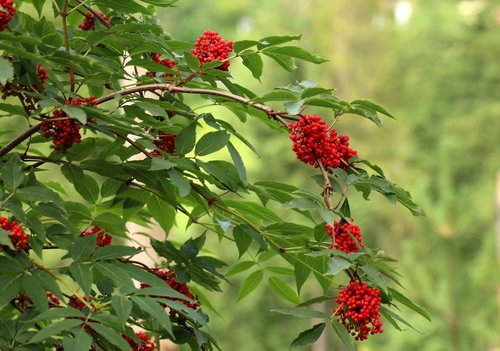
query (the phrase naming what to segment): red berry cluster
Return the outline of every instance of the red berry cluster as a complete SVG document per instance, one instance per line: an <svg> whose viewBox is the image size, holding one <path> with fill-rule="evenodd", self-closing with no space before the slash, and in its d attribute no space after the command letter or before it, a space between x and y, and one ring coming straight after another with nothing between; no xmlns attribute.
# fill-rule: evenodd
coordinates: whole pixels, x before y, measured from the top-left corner
<svg viewBox="0 0 500 351"><path fill-rule="evenodd" d="M370 288L366 283L354 281L349 284L346 288L340 290L338 298L336 300L338 306L335 311L335 315L339 316L339 320L350 333L354 336L356 340L366 340L369 334L382 333L383 331L379 313L381 300L380 296L380 291L374 288Z"/></svg>
<svg viewBox="0 0 500 351"><path fill-rule="evenodd" d="M48 291L47 290L46 295L49 303L49 307L55 307L60 305L60 300L50 292Z"/></svg>
<svg viewBox="0 0 500 351"><path fill-rule="evenodd" d="M90 235L97 234L97 238L96 242L98 247L102 247L111 245L112 239L112 235L108 234L110 233L105 233L100 227L96 226L93 226L90 231L86 231L81 234L82 236L86 236Z"/></svg>
<svg viewBox="0 0 500 351"><path fill-rule="evenodd" d="M7 28L7 24L11 21L15 13L16 9L16 8L12 6L14 5L13 0L0 0L0 32L6 29Z"/></svg>
<svg viewBox="0 0 500 351"><path fill-rule="evenodd" d="M208 62L215 61L213 60L223 61L229 58L229 54L233 49L233 42L222 39L218 32L208 30L195 41L195 48L191 51L199 60L202 65ZM229 71L230 61L226 61L216 68L225 71Z"/></svg>
<svg viewBox="0 0 500 351"><path fill-rule="evenodd" d="M15 220L11 222L5 217L0 217L0 227L3 229L12 233L9 237L14 247L19 251L25 250L28 246L28 239L29 235L25 233L21 227L17 223Z"/></svg>
<svg viewBox="0 0 500 351"><path fill-rule="evenodd" d="M79 28L85 31L90 31L95 29L95 17L93 13L89 12L87 12L86 16L85 14L85 19L83 23L79 25ZM103 13L99 13L100 17L105 21L109 23L110 22L110 18L109 18L105 15Z"/></svg>
<svg viewBox="0 0 500 351"><path fill-rule="evenodd" d="M45 90L46 88L46 80L48 79L48 75L46 70L40 65L42 64L38 64L37 69L37 74L40 81L40 84L42 88L42 90Z"/></svg>
<svg viewBox="0 0 500 351"><path fill-rule="evenodd" d="M77 295L72 295L68 301L68 306L70 306L76 309L82 310L86 306ZM92 296L82 296L81 298L86 301L90 303L92 300L93 299Z"/></svg>
<svg viewBox="0 0 500 351"><path fill-rule="evenodd" d="M153 142L158 149L170 154L172 154L176 152L175 143L176 139L176 135L164 133L165 132L160 131L157 137ZM153 152L153 156L161 156L160 152L156 150Z"/></svg>
<svg viewBox="0 0 500 351"><path fill-rule="evenodd" d="M157 347L155 342L151 340L149 336L143 331L139 331L134 334L140 339L140 345L136 342L130 337L126 335L123 335L123 338L128 342L131 347L133 351L153 351L157 350Z"/></svg>
<svg viewBox="0 0 500 351"><path fill-rule="evenodd" d="M175 301L179 301L188 307L192 309L197 309L201 305L199 300L191 293L186 283L179 283L175 280L176 274L170 270L154 268L152 271L154 273L167 284L172 288L178 292L184 295L193 302L178 298L166 297L167 299ZM140 288L146 288L151 286L145 283L141 283ZM173 310L170 310L170 314L173 316L178 315L177 311Z"/></svg>
<svg viewBox="0 0 500 351"><path fill-rule="evenodd" d="M176 62L166 59L161 60L161 55L157 53L150 53L150 55L153 60L153 61L170 69L174 69L173 68L176 64ZM161 75L159 76L161 77L169 77L174 76L170 73L165 73ZM157 73L153 72L148 72L149 77L155 77Z"/></svg>
<svg viewBox="0 0 500 351"><path fill-rule="evenodd" d="M358 252L359 250L357 245L364 247L360 230L359 226L345 222L340 222L334 221L334 227L326 223L326 229L328 234L333 241L328 248L332 249L334 248L342 251L346 253L353 252ZM352 235L357 240L357 244L353 241ZM353 221L351 218L351 222Z"/></svg>
<svg viewBox="0 0 500 351"><path fill-rule="evenodd" d="M318 161L319 159L325 168L347 168L349 158L358 154L355 150L349 148L349 137L340 135L333 129L329 130L327 124L320 116L314 115L302 115L298 122L288 124L290 132L290 138L293 142L292 150L296 153L298 159L305 163L312 165L316 168L319 167Z"/></svg>
<svg viewBox="0 0 500 351"><path fill-rule="evenodd" d="M20 292L14 300L14 303L21 309L25 311L29 310L33 306L32 299L27 295L21 293ZM48 302L49 308L59 306L60 304L60 300L51 293L52 292L47 291L46 294Z"/></svg>
<svg viewBox="0 0 500 351"><path fill-rule="evenodd" d="M73 143L81 143L81 137L80 132L81 126L78 121L72 119L62 110L55 110L52 116L42 122L40 128L42 135L46 138L52 137L53 148L58 152L65 153L68 149L72 147ZM94 101L95 97L94 95L89 98L76 98L65 101L65 105L72 105L76 106L86 104L94 106L98 103Z"/></svg>

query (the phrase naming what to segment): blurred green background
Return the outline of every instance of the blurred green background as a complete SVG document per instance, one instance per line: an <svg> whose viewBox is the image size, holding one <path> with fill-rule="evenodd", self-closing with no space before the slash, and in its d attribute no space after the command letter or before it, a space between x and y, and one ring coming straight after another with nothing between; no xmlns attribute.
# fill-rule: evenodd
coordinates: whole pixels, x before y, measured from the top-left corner
<svg viewBox="0 0 500 351"><path fill-rule="evenodd" d="M428 309L434 319L431 323L405 309L402 314L420 333L410 329L400 332L386 324L384 334L374 336L358 346L358 350L417 350L421 351L458 350L500 350L500 289L499 274L500 228L495 228L496 218L496 180L500 165L500 1L482 0L457 1L453 0L308 0L216 0L210 1L180 0L177 7L160 12L160 22L175 38L193 41L206 29L216 30L227 40L256 39L271 35L304 34L300 45L331 61L321 65L303 64L291 75L272 62L266 61L262 81L255 81L241 64L232 64L231 70L241 83L262 94L275 87L306 79L316 80L321 86L334 88L341 99L369 99L383 105L397 117L397 121L386 120L383 130L358 117L344 116L337 125L340 131L351 136L351 144L361 156L381 166L389 178L409 190L427 214L427 218L413 218L409 212L374 195L368 203L352 192L351 208L369 246L383 248L387 254L400 259L399 265L407 295ZM223 349L244 351L287 350L292 339L301 331L312 326L313 322L282 316L269 311L274 308L291 307L275 297L265 285L250 296L236 304L240 279L233 279L233 285L226 285L226 293L206 295L222 317L211 312L211 325ZM259 160L252 153L245 154L250 181L265 179L287 180L293 184L321 191L310 177L315 171L296 161L287 138L254 123L246 123L245 129L263 157ZM328 333L311 351L343 350L336 337ZM301 294L306 298L314 295L315 286L311 279L311 289Z"/></svg>

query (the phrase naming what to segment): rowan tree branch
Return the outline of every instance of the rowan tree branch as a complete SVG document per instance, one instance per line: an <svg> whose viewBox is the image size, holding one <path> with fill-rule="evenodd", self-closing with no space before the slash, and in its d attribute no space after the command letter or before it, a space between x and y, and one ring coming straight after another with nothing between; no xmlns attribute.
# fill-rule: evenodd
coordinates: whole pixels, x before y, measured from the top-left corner
<svg viewBox="0 0 500 351"><path fill-rule="evenodd" d="M2 157L13 149L21 143L39 130L41 126L41 122L31 127L15 138L10 141L12 142L9 143L1 149L0 150L0 157Z"/></svg>

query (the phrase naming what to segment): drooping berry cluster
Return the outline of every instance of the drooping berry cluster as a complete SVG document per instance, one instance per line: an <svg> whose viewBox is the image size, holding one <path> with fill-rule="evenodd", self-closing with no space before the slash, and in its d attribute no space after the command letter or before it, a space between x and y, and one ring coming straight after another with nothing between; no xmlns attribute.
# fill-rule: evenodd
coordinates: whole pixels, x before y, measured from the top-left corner
<svg viewBox="0 0 500 351"><path fill-rule="evenodd" d="M48 291L47 290L46 294L48 301L49 305L49 309L51 307L55 307L60 305L60 300L50 292Z"/></svg>
<svg viewBox="0 0 500 351"><path fill-rule="evenodd" d="M42 64L38 64L37 67L37 75L40 81L40 86L42 87L42 91L46 89L46 80L48 79L48 75L46 70L40 65Z"/></svg>
<svg viewBox="0 0 500 351"><path fill-rule="evenodd" d="M216 60L223 61L229 58L229 54L233 49L233 42L222 39L218 32L208 30L195 41L195 48L191 51L200 61L201 65ZM229 71L230 61L226 61L216 68L223 71Z"/></svg>
<svg viewBox="0 0 500 351"><path fill-rule="evenodd" d="M90 31L95 29L95 17L93 13L89 12L87 12L86 16L85 14L85 19L83 23L79 25L79 28L85 31ZM110 22L110 18L109 18L105 15L103 13L99 13L99 16L105 21L109 23Z"/></svg>
<svg viewBox="0 0 500 351"><path fill-rule="evenodd" d="M359 252L358 244L360 248L364 246L359 226L346 222L340 222L334 221L334 227L326 223L326 229L328 234L333 241L328 248L332 249L334 248L342 251L347 253L352 252ZM353 240L352 236L356 239L357 243Z"/></svg>
<svg viewBox="0 0 500 351"><path fill-rule="evenodd" d="M161 269L155 268L151 270L154 273L167 284L172 288L178 292L186 296L190 301L184 299L169 297L164 297L167 299L180 302L192 309L197 309L201 305L199 300L192 294L188 287L186 283L178 283L175 279L176 276L175 273L168 269ZM177 311L170 309L169 313L173 316L179 315ZM140 288L146 288L151 286L145 283L141 283Z"/></svg>
<svg viewBox="0 0 500 351"><path fill-rule="evenodd" d="M86 231L81 234L82 236L86 236L90 235L97 234L97 238L96 242L98 247L102 247L111 245L112 239L112 235L108 234L110 233L105 233L100 227L96 226L93 226L90 231Z"/></svg>
<svg viewBox="0 0 500 351"><path fill-rule="evenodd" d="M381 300L380 295L380 291L374 288L369 287L366 283L355 281L350 283L347 287L339 291L339 295L336 301L338 305L334 313L347 330L354 336L356 340L366 340L369 334L382 333L383 331L379 313Z"/></svg>
<svg viewBox="0 0 500 351"><path fill-rule="evenodd" d="M70 306L76 309L82 310L82 309L87 306L81 300L78 296L74 295L72 295L68 301L68 306ZM93 299L92 296L81 296L82 299L90 303Z"/></svg>
<svg viewBox="0 0 500 351"><path fill-rule="evenodd" d="M8 24L12 19L15 13L16 9L17 8L13 7L14 3L13 0L0 0L0 32L6 29Z"/></svg>
<svg viewBox="0 0 500 351"><path fill-rule="evenodd" d="M19 251L25 250L28 246L28 239L29 235L25 233L21 227L17 223L15 220L11 222L5 217L0 217L0 227L5 230L13 233L9 235L9 239L10 239L14 247Z"/></svg>
<svg viewBox="0 0 500 351"><path fill-rule="evenodd" d="M340 135L333 129L329 129L326 123L320 116L314 115L302 115L300 119L296 122L288 125L290 132L290 138L293 143L292 149L296 154L298 159L305 163L312 165L316 168L319 167L318 161L319 159L325 168L348 168L348 159L358 154L355 150L349 148L349 137Z"/></svg>
<svg viewBox="0 0 500 351"><path fill-rule="evenodd" d="M128 342L133 351L153 351L157 350L157 347L155 342L151 340L149 336L143 331L140 331L135 333L135 334L140 341L140 343L135 342L132 338L126 335L123 335L124 339Z"/></svg>
<svg viewBox="0 0 500 351"><path fill-rule="evenodd" d="M172 154L176 152L175 143L176 139L176 135L164 133L165 132L160 131L157 137L153 142L158 149L170 154ZM160 152L158 150L154 150L156 151L153 151L153 156L161 156Z"/></svg>
<svg viewBox="0 0 500 351"><path fill-rule="evenodd" d="M29 296L22 293L19 293L15 299L13 301L16 306L20 309L27 311L33 307L33 302L31 298ZM56 307L60 305L60 300L51 293L52 292L46 291L46 295L48 302L49 308Z"/></svg>
<svg viewBox="0 0 500 351"><path fill-rule="evenodd" d="M173 69L176 64L176 62L166 59L161 60L161 55L157 53L150 53L150 55L153 60L153 61L170 69ZM159 76L162 77L170 77L174 75L168 72L161 75ZM153 72L148 72L147 74L151 77L155 77L157 73Z"/></svg>
<svg viewBox="0 0 500 351"><path fill-rule="evenodd" d="M40 129L43 136L46 138L52 137L52 145L55 151L65 153L75 143L81 143L81 136L80 132L81 126L79 122L71 118L62 110L59 109L54 111L52 116L42 121ZM91 96L90 98L76 98L65 101L65 105L71 105L75 106L87 104L94 106L98 103L94 102L95 96Z"/></svg>

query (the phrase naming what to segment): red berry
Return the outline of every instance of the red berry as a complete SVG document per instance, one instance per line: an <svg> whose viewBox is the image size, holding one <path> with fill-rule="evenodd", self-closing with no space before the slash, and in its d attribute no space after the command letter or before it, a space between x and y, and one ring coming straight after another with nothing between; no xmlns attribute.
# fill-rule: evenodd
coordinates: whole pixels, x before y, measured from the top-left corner
<svg viewBox="0 0 500 351"><path fill-rule="evenodd" d="M140 343L139 344L135 342L132 338L126 335L123 335L123 338L128 342L131 347L133 351L153 351L157 350L157 347L155 342L151 340L149 336L144 332L140 331L135 333L135 334L140 341Z"/></svg>
<svg viewBox="0 0 500 351"><path fill-rule="evenodd" d="M90 31L95 29L95 17L91 12L87 12L86 16L85 14L85 19L83 23L79 25L79 28L85 31ZM109 18L105 15L103 13L99 13L100 17L105 21L109 23L110 23L110 18Z"/></svg>
<svg viewBox="0 0 500 351"><path fill-rule="evenodd" d="M150 55L153 60L153 61L166 67L170 69L173 69L176 64L176 62L167 59L161 60L160 58L160 54L156 53L150 53ZM159 76L162 77L171 77L174 75L170 73L165 73ZM147 74L151 77L156 77L156 73L154 72L148 72Z"/></svg>
<svg viewBox="0 0 500 351"><path fill-rule="evenodd" d="M358 154L355 150L349 148L349 137L340 135L333 129L329 129L325 121L320 116L314 115L301 115L300 120L287 126L290 131L290 138L293 143L292 149L296 154L298 159L307 164L313 165L316 168L320 167L317 160L320 160L324 167L328 170L328 168L340 168L344 169L348 167L348 159Z"/></svg>
<svg viewBox="0 0 500 351"><path fill-rule="evenodd" d="M13 0L0 0L0 32L6 29L8 24L12 19L15 13L16 9L16 8L12 6L14 5Z"/></svg>
<svg viewBox="0 0 500 351"><path fill-rule="evenodd" d="M82 309L87 306L80 300L82 299L90 303L92 300L93 299L92 296L83 296L79 298L77 295L72 295L69 300L67 304L72 307L76 309L82 310Z"/></svg>
<svg viewBox="0 0 500 351"><path fill-rule="evenodd" d="M46 89L46 80L48 79L48 75L46 71L41 65L42 64L38 64L37 67L37 74L40 81L40 86L42 87L42 91Z"/></svg>
<svg viewBox="0 0 500 351"><path fill-rule="evenodd" d="M153 142L158 149L170 154L172 154L176 152L175 143L176 139L176 135L164 133L165 132L160 131L157 137ZM153 152L153 156L161 156L160 152L156 150Z"/></svg>
<svg viewBox="0 0 500 351"><path fill-rule="evenodd" d="M14 247L19 251L25 250L28 246L28 241L29 235L25 233L21 227L20 227L15 220L11 222L5 217L0 217L0 227L3 229L12 233L9 237Z"/></svg>
<svg viewBox="0 0 500 351"><path fill-rule="evenodd" d="M369 287L366 283L355 281L349 284L346 288L340 290L336 301L338 305L334 313L347 330L354 336L356 340L366 340L369 334L383 333L382 324L380 320L380 306L381 300L380 295L380 291L374 288Z"/></svg>
<svg viewBox="0 0 500 351"><path fill-rule="evenodd" d="M40 129L42 134L46 139L52 137L53 147L55 151L65 153L75 143L81 143L81 137L80 132L81 126L79 122L70 118L64 111L59 109L54 111L52 116L42 121ZM98 105L95 101L95 95L88 98L76 98L65 101L65 105L72 105L76 106L86 104L93 106Z"/></svg>
<svg viewBox="0 0 500 351"><path fill-rule="evenodd" d="M167 299L180 302L192 309L197 309L201 304L199 300L192 294L188 287L186 283L178 283L175 279L176 276L175 273L168 269L161 269L155 268L151 270L162 280L167 284L173 289L184 295L192 301L177 298L169 297L164 297ZM170 309L169 313L173 316L180 316L176 310ZM141 283L140 287L141 289L146 288L151 286L145 283Z"/></svg>
<svg viewBox="0 0 500 351"><path fill-rule="evenodd" d="M359 250L357 245L364 247L360 230L359 226L345 222L340 222L334 221L334 227L328 224L326 224L327 233L333 241L328 248L332 249L334 248L343 251L347 253L352 252L358 252ZM352 236L356 239L358 245L353 241ZM353 221L351 218L351 222Z"/></svg>
<svg viewBox="0 0 500 351"><path fill-rule="evenodd" d="M213 31L208 30L195 41L195 48L191 51L199 60L202 65L215 60L222 61L229 59L229 54L233 49L233 42L222 39L218 33ZM216 68L225 71L229 71L230 61L226 61Z"/></svg>
<svg viewBox="0 0 500 351"><path fill-rule="evenodd" d="M98 247L102 247L111 245L112 239L112 235L109 234L104 232L100 227L96 226L93 226L90 231L86 231L81 234L83 236L91 235L93 234L97 234L97 238L96 242Z"/></svg>

